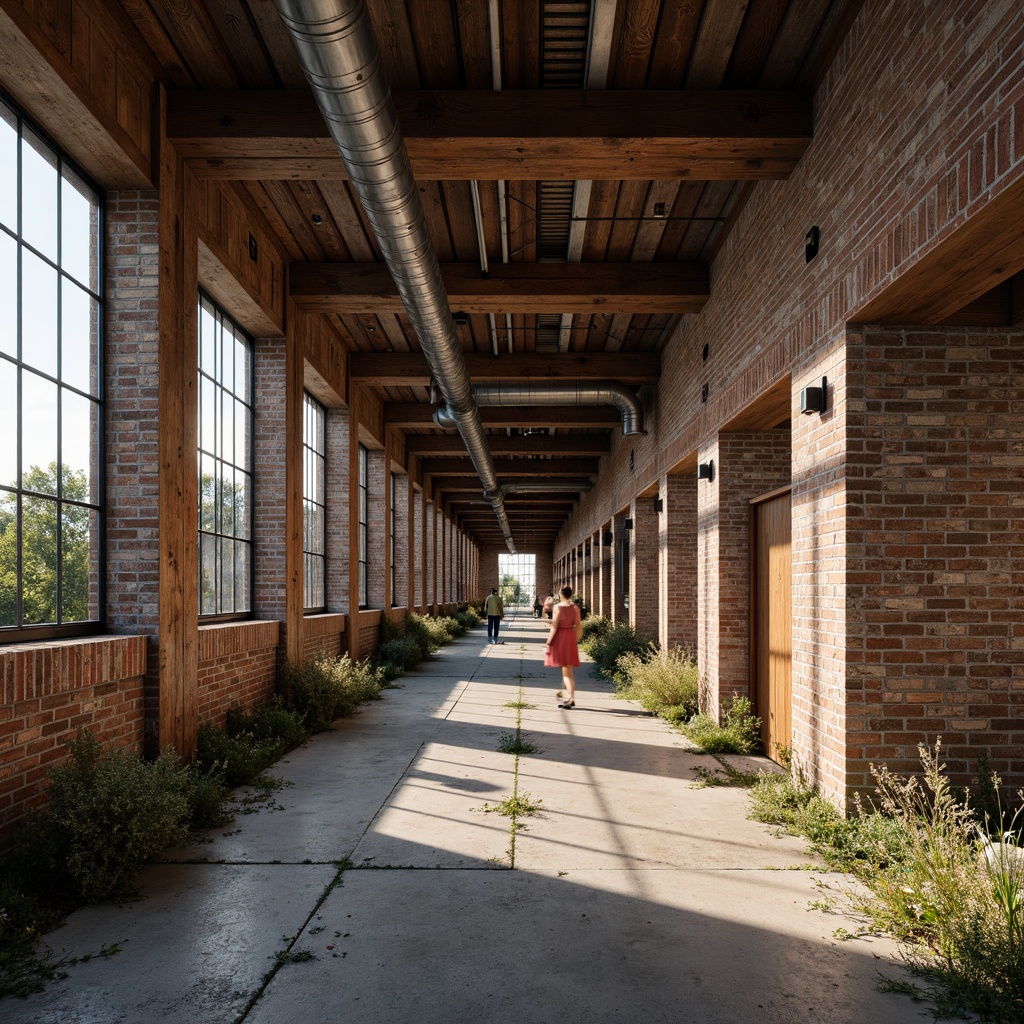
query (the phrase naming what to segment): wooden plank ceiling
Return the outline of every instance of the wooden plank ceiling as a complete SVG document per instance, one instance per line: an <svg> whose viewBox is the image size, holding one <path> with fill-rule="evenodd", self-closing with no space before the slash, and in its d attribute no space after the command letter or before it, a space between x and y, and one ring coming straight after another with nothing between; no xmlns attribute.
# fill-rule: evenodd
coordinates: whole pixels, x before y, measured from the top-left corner
<svg viewBox="0 0 1024 1024"><path fill-rule="evenodd" d="M656 378L659 352L682 317L699 311L708 296L708 265L754 180L786 177L811 139L811 91L861 0L493 0L367 0L432 235L474 379L595 379L588 367L634 386ZM500 533L458 440L433 427L418 340L381 262L381 255L310 95L289 38L270 0L120 0L163 66L168 89L168 134L199 175L232 181L278 233L292 264L295 300L325 318L359 357L350 361L355 380L380 392L388 422L409 434L408 451L454 518L481 543L500 543ZM500 476L593 480L620 419L613 408L482 408ZM509 516L520 551L551 542L579 494L568 491L509 495ZM485 252L480 254L470 183L477 181ZM499 60L492 59L492 28L499 40Z"/></svg>

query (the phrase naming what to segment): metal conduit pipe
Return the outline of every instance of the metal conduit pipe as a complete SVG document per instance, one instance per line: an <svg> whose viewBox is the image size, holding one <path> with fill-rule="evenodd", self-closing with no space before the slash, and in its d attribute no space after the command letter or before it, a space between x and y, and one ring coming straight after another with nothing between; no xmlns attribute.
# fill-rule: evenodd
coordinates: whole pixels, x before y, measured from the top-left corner
<svg viewBox="0 0 1024 1024"><path fill-rule="evenodd" d="M594 485L589 481L582 481L577 479L567 480L549 479L537 480L527 478L504 481L499 487L504 494L513 493L538 492L589 492Z"/></svg>
<svg viewBox="0 0 1024 1024"><path fill-rule="evenodd" d="M480 406L545 406L566 405L585 406L607 404L617 407L621 411L623 432L625 436L645 434L642 407L636 395L623 384L610 382L576 382L545 384L505 383L474 385L472 389L473 400ZM433 414L434 421L438 426L448 429L457 426L453 410L447 404L438 407Z"/></svg>
<svg viewBox="0 0 1024 1024"><path fill-rule="evenodd" d="M442 280L436 252L430 240L391 95L364 0L275 0L277 9L294 42L298 59L374 232L438 386L496 514L510 552L516 552L496 475Z"/></svg>

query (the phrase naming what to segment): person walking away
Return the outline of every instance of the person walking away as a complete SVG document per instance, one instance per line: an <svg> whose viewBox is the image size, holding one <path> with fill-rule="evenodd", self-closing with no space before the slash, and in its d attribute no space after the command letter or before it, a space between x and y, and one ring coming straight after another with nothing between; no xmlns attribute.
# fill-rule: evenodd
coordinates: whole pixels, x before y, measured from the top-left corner
<svg viewBox="0 0 1024 1024"><path fill-rule="evenodd" d="M492 588L489 596L484 601L484 611L487 617L487 631L489 644L499 644L498 638L500 623L504 615L503 605L496 588Z"/></svg>
<svg viewBox="0 0 1024 1024"><path fill-rule="evenodd" d="M582 636L582 620L579 607L572 601L572 587L566 586L560 589L561 600L553 609L551 629L545 645L545 667L561 667L563 688L567 695L558 706L563 709L575 708L575 689L574 668L580 664L578 644Z"/></svg>
<svg viewBox="0 0 1024 1024"><path fill-rule="evenodd" d="M534 594L532 602L533 613L535 618L540 619L542 614L543 605L539 594Z"/></svg>

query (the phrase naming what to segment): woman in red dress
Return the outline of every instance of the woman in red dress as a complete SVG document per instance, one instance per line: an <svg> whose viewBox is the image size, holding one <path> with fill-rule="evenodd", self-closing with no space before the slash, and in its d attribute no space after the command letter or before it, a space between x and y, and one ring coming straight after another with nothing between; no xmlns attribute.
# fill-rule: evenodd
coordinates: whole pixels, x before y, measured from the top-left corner
<svg viewBox="0 0 1024 1024"><path fill-rule="evenodd" d="M558 707L565 709L575 708L575 690L574 667L580 664L578 642L582 635L582 625L580 609L572 600L572 588L566 585L560 591L561 600L554 606L550 633L545 646L545 667L561 667L563 687L567 694Z"/></svg>

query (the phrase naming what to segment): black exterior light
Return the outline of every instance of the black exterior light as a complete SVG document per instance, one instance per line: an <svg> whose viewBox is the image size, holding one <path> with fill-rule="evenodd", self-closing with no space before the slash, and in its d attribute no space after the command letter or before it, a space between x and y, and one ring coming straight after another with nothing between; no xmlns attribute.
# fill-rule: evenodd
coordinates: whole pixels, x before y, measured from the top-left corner
<svg viewBox="0 0 1024 1024"><path fill-rule="evenodd" d="M820 235L819 226L813 226L807 230L805 237L805 262L810 263L818 254Z"/></svg>
<svg viewBox="0 0 1024 1024"><path fill-rule="evenodd" d="M613 533L610 531L605 531L602 536L602 543L604 546L608 546L612 544L613 540Z"/></svg>
<svg viewBox="0 0 1024 1024"><path fill-rule="evenodd" d="M628 518L623 521L623 529L627 531L633 530L633 520L630 518Z"/></svg>
<svg viewBox="0 0 1024 1024"><path fill-rule="evenodd" d="M827 400L827 377L823 377L820 386L813 386L802 388L800 398L800 410L802 414L822 413L826 410Z"/></svg>
<svg viewBox="0 0 1024 1024"><path fill-rule="evenodd" d="M704 479L713 482L714 478L714 460L710 460L706 463L699 463L697 470L697 475L698 479Z"/></svg>
<svg viewBox="0 0 1024 1024"><path fill-rule="evenodd" d="M655 513L661 513L664 508L664 503L663 499L659 497L655 497L653 500L653 509Z"/></svg>

